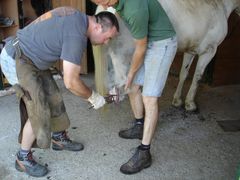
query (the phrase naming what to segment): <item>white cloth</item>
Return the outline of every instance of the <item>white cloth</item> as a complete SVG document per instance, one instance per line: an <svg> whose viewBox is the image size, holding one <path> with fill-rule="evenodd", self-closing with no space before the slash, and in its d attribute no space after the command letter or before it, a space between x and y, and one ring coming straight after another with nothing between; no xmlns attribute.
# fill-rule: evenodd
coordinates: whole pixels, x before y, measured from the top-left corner
<svg viewBox="0 0 240 180"><path fill-rule="evenodd" d="M88 100L92 105L94 109L98 109L102 107L106 102L103 96L102 96L98 93L94 91L92 91L92 95L88 98Z"/></svg>
<svg viewBox="0 0 240 180"><path fill-rule="evenodd" d="M18 80L16 70L16 63L14 59L10 56L7 53L4 47L1 52L0 59L0 61L1 69L6 78L11 85L17 84L18 82Z"/></svg>

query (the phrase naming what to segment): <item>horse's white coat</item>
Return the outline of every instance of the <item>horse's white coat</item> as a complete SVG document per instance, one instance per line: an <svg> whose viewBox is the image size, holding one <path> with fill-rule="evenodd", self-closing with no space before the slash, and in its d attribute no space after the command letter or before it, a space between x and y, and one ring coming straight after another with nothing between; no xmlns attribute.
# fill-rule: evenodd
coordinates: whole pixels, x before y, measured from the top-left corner
<svg viewBox="0 0 240 180"><path fill-rule="evenodd" d="M199 56L195 72L192 83L185 100L185 109L191 111L197 108L194 100L198 85L198 83L207 65L211 60L215 54L218 46L223 40L227 33L227 21L232 11L236 10L236 11L240 16L240 0L158 0L168 15L177 33L178 41L178 51L184 52L184 57L181 69L178 87L174 95L172 104L175 106L181 106L183 103L181 99L183 85L188 73L190 67L195 55ZM120 19L120 30L121 34L107 46L104 53L107 53L111 58L115 75L110 77L114 77L109 84L119 86L119 87L123 85L126 79L127 72L131 59L134 47L133 40L124 23Z"/></svg>

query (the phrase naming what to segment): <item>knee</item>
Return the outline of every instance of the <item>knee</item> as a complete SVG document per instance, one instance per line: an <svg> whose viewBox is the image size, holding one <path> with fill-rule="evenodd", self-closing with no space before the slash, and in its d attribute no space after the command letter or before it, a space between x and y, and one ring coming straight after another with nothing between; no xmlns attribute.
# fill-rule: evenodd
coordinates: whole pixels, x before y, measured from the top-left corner
<svg viewBox="0 0 240 180"><path fill-rule="evenodd" d="M141 93L141 86L139 85L133 85L132 84L131 89L129 94L134 94Z"/></svg>
<svg viewBox="0 0 240 180"><path fill-rule="evenodd" d="M153 106L151 107L158 105L158 97L144 96L143 97L143 102L145 106Z"/></svg>

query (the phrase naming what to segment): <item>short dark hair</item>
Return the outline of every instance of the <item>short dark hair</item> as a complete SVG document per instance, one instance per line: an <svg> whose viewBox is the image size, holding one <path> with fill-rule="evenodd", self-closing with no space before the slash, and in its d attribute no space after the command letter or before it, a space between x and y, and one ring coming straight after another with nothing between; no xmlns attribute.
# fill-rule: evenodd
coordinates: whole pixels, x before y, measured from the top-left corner
<svg viewBox="0 0 240 180"><path fill-rule="evenodd" d="M103 31L104 32L108 30L108 29L113 27L114 25L119 33L119 26L118 21L116 17L113 13L107 11L103 11L99 13L95 15L94 15L96 19L96 22L102 25Z"/></svg>

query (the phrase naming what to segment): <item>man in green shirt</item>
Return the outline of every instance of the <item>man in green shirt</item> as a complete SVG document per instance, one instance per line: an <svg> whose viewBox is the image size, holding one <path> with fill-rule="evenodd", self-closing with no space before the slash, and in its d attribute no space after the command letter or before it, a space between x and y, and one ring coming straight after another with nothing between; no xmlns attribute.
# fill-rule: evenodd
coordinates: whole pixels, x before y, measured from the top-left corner
<svg viewBox="0 0 240 180"><path fill-rule="evenodd" d="M151 161L150 146L158 119L159 110L158 109L158 99L161 95L167 78L170 67L176 53L177 47L176 33L165 11L157 0L91 0L95 3L106 7L113 6L126 24L135 40L135 50L132 59L130 68L127 76L127 80L125 85L125 89L131 88L131 93L129 93L132 108L136 121L133 127L129 129L120 131L119 136L123 138L132 139L142 139L142 142L133 156L129 161L121 166L120 171L125 174L131 174L136 173L151 165Z"/></svg>

